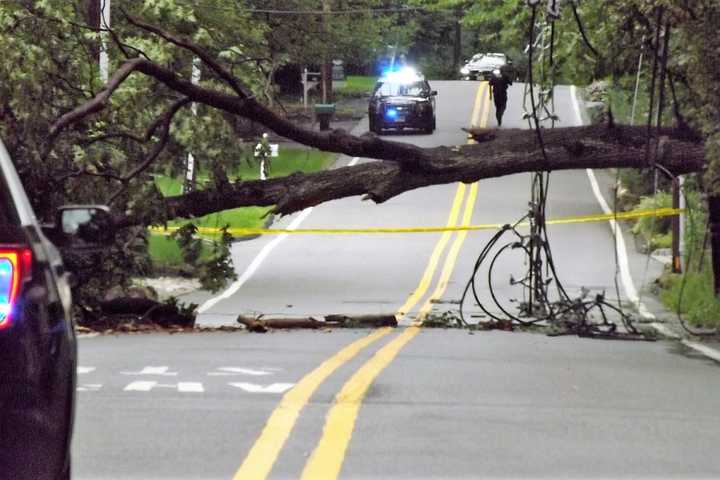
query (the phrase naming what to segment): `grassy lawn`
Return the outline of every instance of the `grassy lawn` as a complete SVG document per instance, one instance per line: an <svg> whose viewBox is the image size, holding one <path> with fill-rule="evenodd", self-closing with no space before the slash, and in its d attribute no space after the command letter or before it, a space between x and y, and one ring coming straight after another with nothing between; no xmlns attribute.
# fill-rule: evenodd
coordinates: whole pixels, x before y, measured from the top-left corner
<svg viewBox="0 0 720 480"><path fill-rule="evenodd" d="M272 159L270 171L270 177L281 177L296 172L310 172L322 170L328 166L334 159L334 154L312 150L281 147L278 157ZM265 221L264 217L272 207L241 207L211 214L192 220L198 227L221 227L228 225L232 228L261 228ZM177 266L183 264L180 249L175 240L159 233L151 233L149 240L149 251L154 264L158 266ZM158 188L166 196L172 196L181 194L183 180L180 178L157 175L155 181ZM250 165L246 161L228 176L232 180L238 179L249 180L259 178L259 167L254 164ZM198 188L202 188L209 180L208 173L201 171L198 176ZM169 227L177 227L186 224L189 220L176 220L167 223ZM209 245L206 254L210 253Z"/></svg>
<svg viewBox="0 0 720 480"><path fill-rule="evenodd" d="M372 76L355 76L351 75L346 77L346 84L339 92L346 95L360 95L372 92L378 77Z"/></svg>

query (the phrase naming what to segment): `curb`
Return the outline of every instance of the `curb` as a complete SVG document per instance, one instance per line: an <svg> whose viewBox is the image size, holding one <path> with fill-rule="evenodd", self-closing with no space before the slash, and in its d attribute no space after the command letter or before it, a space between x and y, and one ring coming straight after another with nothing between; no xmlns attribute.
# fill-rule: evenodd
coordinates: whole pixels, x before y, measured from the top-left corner
<svg viewBox="0 0 720 480"><path fill-rule="evenodd" d="M720 363L720 350L703 344L701 342L690 340L690 338L677 333L665 325L655 322L649 324L656 332L666 339L677 341L683 345L719 363Z"/></svg>

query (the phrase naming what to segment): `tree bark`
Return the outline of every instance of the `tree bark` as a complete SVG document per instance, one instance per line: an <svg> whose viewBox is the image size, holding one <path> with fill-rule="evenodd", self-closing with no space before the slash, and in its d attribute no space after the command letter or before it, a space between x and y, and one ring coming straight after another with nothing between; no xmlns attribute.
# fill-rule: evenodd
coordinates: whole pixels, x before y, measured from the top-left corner
<svg viewBox="0 0 720 480"><path fill-rule="evenodd" d="M544 133L550 164L546 163L533 135L526 130L498 130L494 140L474 145L422 149L423 170L392 162L376 162L307 174L296 173L289 176L261 181L245 181L227 185L224 190L206 190L164 199L167 218L201 216L216 211L250 205L274 206L273 213L285 215L332 200L361 195L377 203L382 203L404 192L426 186L460 181L466 183L523 172L592 168L643 168L646 140L644 127L615 126L611 128L602 126L557 128ZM704 164L703 145L687 141L670 130L663 130L668 135L661 141L658 162L673 173L679 174L702 170ZM376 137L368 135L357 139L369 143L381 141Z"/></svg>
<svg viewBox="0 0 720 480"><path fill-rule="evenodd" d="M714 195L709 195L708 200L709 223L710 233L711 254L714 279L714 290L716 297L720 298L720 196Z"/></svg>
<svg viewBox="0 0 720 480"><path fill-rule="evenodd" d="M317 132L300 127L273 112L245 93L245 89L221 66L196 47L191 47L209 68L233 87L234 95L196 85L167 68L142 58L128 60L116 70L104 89L91 100L62 116L50 129L46 157L50 151L55 138L67 127L107 107L111 95L135 71L150 76L193 101L258 122L282 136L314 148L359 157L380 159L385 161L308 174L297 174L263 181L247 181L164 199L166 219L198 216L240 206L274 206L273 213L288 214L335 199L359 195L380 203L407 191L426 186L460 181L468 183L483 179L524 172L590 168L644 168L649 166L646 159L652 159L676 175L702 170L705 162L703 145L683 130L666 128L648 133L643 127L601 125L543 130L544 153L532 131L515 129L499 130L482 144L423 148L409 144L384 140L370 133L358 137L339 129L328 132ZM122 223L141 223L151 221L138 212ZM168 37L170 41L182 44L182 40Z"/></svg>
<svg viewBox="0 0 720 480"><path fill-rule="evenodd" d="M241 314L237 318L237 322L245 326L249 331L259 333L264 333L271 329L296 329L300 328L307 329L330 328L357 328L368 327L372 328L387 327L397 327L397 320L394 314L386 314L364 315L355 316L340 314L333 314L325 316L323 322L312 317L300 318L281 317L277 318L249 317Z"/></svg>

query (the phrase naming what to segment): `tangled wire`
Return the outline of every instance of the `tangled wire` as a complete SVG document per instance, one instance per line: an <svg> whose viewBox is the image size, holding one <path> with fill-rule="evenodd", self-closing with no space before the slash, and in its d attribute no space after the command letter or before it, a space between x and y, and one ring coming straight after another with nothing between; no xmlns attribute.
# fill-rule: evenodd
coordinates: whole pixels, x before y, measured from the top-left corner
<svg viewBox="0 0 720 480"><path fill-rule="evenodd" d="M623 311L618 288L618 306L610 304L603 293L591 296L589 290L582 288L579 297L572 298L559 280L549 241L545 215L550 181L550 172L541 171L533 174L531 184L531 196L529 212L513 224L505 224L485 245L475 263L472 274L464 290L460 303L460 319L463 324L468 325L463 313L463 306L470 291L482 312L494 322L500 324L532 325L541 323L555 328L553 335L576 334L582 336L643 340L648 339L634 327L631 316ZM534 131L545 162L550 164L542 132L542 124L549 121L552 129L557 118L554 112L555 65L554 60L555 40L555 20L559 14L559 1L549 0L544 21L537 23L539 0L527 0L532 12L527 50L528 67L525 85L524 106L529 98L530 109L525 108L525 118ZM521 279L510 278L510 285L522 286L523 299L519 304L517 314L512 313L501 302L495 290L493 280L498 259L518 250L525 259L527 270ZM502 315L493 312L481 301L476 282L481 267L489 261L487 283L492 301ZM539 89L536 95L533 74L534 53L536 49L540 51L537 62L540 70ZM573 13L583 38L591 51L596 53L586 36L574 4ZM529 233L523 235L518 228L523 223L529 224ZM623 329L611 320L609 314L619 316ZM549 291L553 284L558 298L553 300ZM509 236L510 240L500 243Z"/></svg>

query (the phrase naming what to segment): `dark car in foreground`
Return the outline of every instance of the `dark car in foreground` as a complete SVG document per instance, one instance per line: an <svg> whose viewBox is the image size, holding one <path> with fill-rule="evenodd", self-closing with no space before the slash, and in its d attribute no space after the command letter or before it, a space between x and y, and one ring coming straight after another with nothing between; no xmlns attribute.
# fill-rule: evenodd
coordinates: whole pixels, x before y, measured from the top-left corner
<svg viewBox="0 0 720 480"><path fill-rule="evenodd" d="M488 80L495 69L506 71L512 68L512 62L504 53L480 53L475 55L461 68L460 73L461 77L466 80L472 80L481 79Z"/></svg>
<svg viewBox="0 0 720 480"><path fill-rule="evenodd" d="M412 129L419 129L431 134L436 128L436 120L435 113L437 92L433 90L423 76L411 69L404 69L396 72L390 72L379 79L371 96L368 110L370 131L379 134L386 129L402 130L407 128Z"/></svg>
<svg viewBox="0 0 720 480"><path fill-rule="evenodd" d="M86 249L93 241L82 237L85 227L102 217L110 218L107 210L102 207L89 206L63 207L58 212L55 225L41 226L35 216L29 201L4 145L0 141L0 478L11 480L70 479L70 446L73 424L76 372L76 342L71 313L70 275L65 269L59 252L48 236L60 243L71 245L78 241Z"/></svg>

